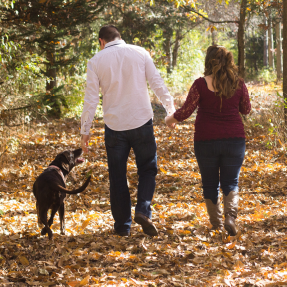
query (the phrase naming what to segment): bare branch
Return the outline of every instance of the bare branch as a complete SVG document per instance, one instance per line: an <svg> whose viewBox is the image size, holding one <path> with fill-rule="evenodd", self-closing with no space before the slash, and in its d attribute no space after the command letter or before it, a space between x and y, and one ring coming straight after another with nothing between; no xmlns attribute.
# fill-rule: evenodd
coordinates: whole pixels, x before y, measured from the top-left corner
<svg viewBox="0 0 287 287"><path fill-rule="evenodd" d="M239 23L238 19L237 21L233 20L228 20L218 21L212 20L207 17L203 15L199 12L190 7L186 6L182 6L183 9L189 12L190 12L194 13L200 16L206 20L210 22L215 24L230 23Z"/></svg>

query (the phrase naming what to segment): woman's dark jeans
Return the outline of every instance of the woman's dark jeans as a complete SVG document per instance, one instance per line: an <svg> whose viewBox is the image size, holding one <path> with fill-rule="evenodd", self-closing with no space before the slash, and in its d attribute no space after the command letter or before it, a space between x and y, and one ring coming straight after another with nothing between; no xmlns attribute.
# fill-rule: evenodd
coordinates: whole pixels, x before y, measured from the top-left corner
<svg viewBox="0 0 287 287"><path fill-rule="evenodd" d="M203 188L203 194L205 199L211 199L215 205L217 202L220 186L224 193L227 197L230 191L238 191L239 174L243 162L245 151L245 138L234 138L232 139L228 139L205 141L195 141L194 144L195 153L200 170Z"/></svg>
<svg viewBox="0 0 287 287"><path fill-rule="evenodd" d="M107 152L110 184L110 197L112 214L115 221L114 227L116 232L129 231L132 222L131 215L131 203L126 174L127 172L127 161L131 148L133 148L135 154L139 177L138 182L138 187L137 204L135 210L136 213L140 213L150 218L151 218L151 210L150 206L153 196L155 188L155 177L157 173L157 163L156 144L153 130L152 119L144 125L135 129L123 131L115 131L105 126L105 144Z"/></svg>

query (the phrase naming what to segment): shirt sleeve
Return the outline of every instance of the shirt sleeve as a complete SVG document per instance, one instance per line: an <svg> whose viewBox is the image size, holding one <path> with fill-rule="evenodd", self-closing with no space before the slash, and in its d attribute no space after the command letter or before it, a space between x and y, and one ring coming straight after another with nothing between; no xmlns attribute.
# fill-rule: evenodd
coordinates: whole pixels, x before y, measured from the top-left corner
<svg viewBox="0 0 287 287"><path fill-rule="evenodd" d="M251 109L251 105L248 91L246 86L244 82L243 81L242 91L242 95L240 99L239 106L239 111L241 114L245 114L245 115L250 113Z"/></svg>
<svg viewBox="0 0 287 287"><path fill-rule="evenodd" d="M148 52L146 52L145 57L145 69L146 77L152 90L159 99L163 105L168 115L172 115L175 111L173 98L170 94L154 64Z"/></svg>
<svg viewBox="0 0 287 287"><path fill-rule="evenodd" d="M85 93L83 110L81 118L81 134L86 135L88 135L91 127L92 123L99 101L99 80L95 72L94 71L91 61L89 61L87 67L87 72L86 89Z"/></svg>
<svg viewBox="0 0 287 287"><path fill-rule="evenodd" d="M190 89L187 97L185 102L181 108L177 110L176 111L174 114L174 118L178 121L180 122L188 118L194 111L198 105L199 101L200 95L197 88L196 83L194 82Z"/></svg>

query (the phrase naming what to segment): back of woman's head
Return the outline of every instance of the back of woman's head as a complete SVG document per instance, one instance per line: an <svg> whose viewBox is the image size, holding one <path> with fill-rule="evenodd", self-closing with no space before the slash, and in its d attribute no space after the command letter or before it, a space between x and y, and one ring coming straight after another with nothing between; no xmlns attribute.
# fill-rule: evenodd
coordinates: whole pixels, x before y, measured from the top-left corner
<svg viewBox="0 0 287 287"><path fill-rule="evenodd" d="M221 97L223 96L227 98L232 97L234 93L238 88L239 82L238 69L234 62L232 53L222 46L213 45L208 48L205 60L205 68L204 75L207 76L211 75L213 78L212 84L217 95Z"/></svg>

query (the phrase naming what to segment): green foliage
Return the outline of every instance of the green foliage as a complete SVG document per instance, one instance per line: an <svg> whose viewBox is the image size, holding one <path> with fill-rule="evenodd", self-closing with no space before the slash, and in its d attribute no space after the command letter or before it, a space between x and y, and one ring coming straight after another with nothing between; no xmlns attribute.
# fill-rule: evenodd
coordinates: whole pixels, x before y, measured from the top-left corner
<svg viewBox="0 0 287 287"><path fill-rule="evenodd" d="M257 71L253 70L249 70L246 76L246 79L250 81L254 81L266 83L274 82L277 80L277 76L276 71L273 70L269 68L264 67L262 68L261 68Z"/></svg>
<svg viewBox="0 0 287 287"><path fill-rule="evenodd" d="M154 59L171 92L175 97L180 96L183 94L186 95L194 80L199 77L203 76L205 55L207 49L211 44L212 40L209 32L205 31L203 32L201 27L199 27L186 34L183 40L182 40L178 58L178 64L173 70L171 74L167 75L165 72L165 67L162 61L162 53L160 53L160 41L158 45L159 52L154 54ZM218 30L217 37L218 44L224 46L234 54L235 62L237 58L237 50L235 50L236 42L236 37L232 38L232 33L225 30Z"/></svg>
<svg viewBox="0 0 287 287"><path fill-rule="evenodd" d="M160 70L162 74L169 89L173 95L183 94L181 93L187 94L188 90L196 78L202 76L204 69L204 61L206 48L208 44L204 39L200 30L193 30L188 33L182 42L178 58L178 64L173 70L171 74L166 74L163 66Z"/></svg>
<svg viewBox="0 0 287 287"><path fill-rule="evenodd" d="M18 45L12 41L9 40L9 35L7 34L3 35L0 43L0 61L3 65L5 62L9 62L12 61L12 57L15 56L15 52L21 47L18 43Z"/></svg>
<svg viewBox="0 0 287 287"><path fill-rule="evenodd" d="M89 24L95 20L100 11L104 8L103 4L104 0L93 1L82 0L74 1L57 0L51 1L43 0L39 1L19 0L14 3L14 7L5 6L0 4L0 18L3 28L0 32L0 37L4 37L8 38L2 43L2 49L8 50L12 44L17 43L21 44L22 59L28 59L30 54L35 54L36 58L45 57L39 68L39 61L31 59L26 64L23 60L18 62L10 50L8 54L10 61L13 57L13 70L23 71L23 67L39 77L42 81L46 81L46 89L49 93L44 99L43 104L49 107L57 117L61 116L63 107L67 106L64 94L52 93L57 86L57 78L60 69L65 70L64 67L74 65L79 61L79 56L81 52L81 41L89 32ZM85 41L84 49L92 49L89 41ZM48 98L50 93L54 97ZM45 101L50 101L49 106ZM7 78L0 77L5 81ZM2 51L1 55L6 55Z"/></svg>
<svg viewBox="0 0 287 287"><path fill-rule="evenodd" d="M37 111L41 114L51 114L65 116L77 116L81 114L86 82L86 70L87 62L93 55L99 51L98 38L98 32L101 26L110 23L115 24L122 33L122 38L128 43L140 45L148 49L157 67L160 71L172 95L176 96L186 95L189 88L195 79L203 74L205 53L207 48L212 43L211 32L206 30L206 26L197 24L205 22L197 14L187 13L182 5L190 5L195 9L204 7L196 1L177 1L155 0L152 4L148 1L118 0L109 1L97 0L80 0L76 1L58 0L53 1L45 0L36 1L24 0L3 0L0 4L0 110L31 104L37 107ZM274 72L266 69L262 69L262 28L256 30L252 37L246 37L246 65L249 78L267 82L275 80L276 76ZM226 25L217 26L217 44L222 45L232 52L236 63L238 58L237 45L237 28L233 30ZM255 10L259 15L269 4L270 0L260 4L254 0L249 2L250 16ZM254 61L254 56L257 60L258 72L251 68ZM53 73L56 73L57 86L49 85L54 82ZM101 106L97 114L102 114ZM202 15L207 15L204 10Z"/></svg>
<svg viewBox="0 0 287 287"><path fill-rule="evenodd" d="M0 98L1 108L7 109L14 108L31 104L37 94L41 92L45 85L41 73L41 64L46 59L35 54L31 54L21 50L21 46L15 46L18 48L8 53L4 53L4 49L0 50L2 57L2 61L0 64Z"/></svg>
<svg viewBox="0 0 287 287"><path fill-rule="evenodd" d="M269 83L267 82L272 82L276 81L277 77L276 72L272 70L267 68L264 68L260 70L258 74L258 79L259 81L263 81Z"/></svg>
<svg viewBox="0 0 287 287"><path fill-rule="evenodd" d="M66 111L66 115L69 116L80 116L83 106L83 102L85 91L86 81L86 77L85 73L79 74L75 72L72 76L68 75L64 78L62 80L63 83L65 83L64 93L65 95L67 106L69 107Z"/></svg>

